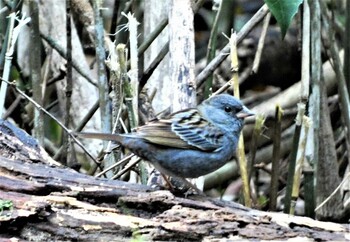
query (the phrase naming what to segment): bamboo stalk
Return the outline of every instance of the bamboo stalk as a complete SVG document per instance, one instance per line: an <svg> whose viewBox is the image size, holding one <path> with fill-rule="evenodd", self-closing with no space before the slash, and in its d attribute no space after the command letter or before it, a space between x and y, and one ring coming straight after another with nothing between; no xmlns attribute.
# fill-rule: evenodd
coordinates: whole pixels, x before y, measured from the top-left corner
<svg viewBox="0 0 350 242"><path fill-rule="evenodd" d="M311 119L304 115L303 119L303 123L301 135L299 143L299 146L297 154L297 158L294 176L293 180L293 184L291 200L291 205L289 213L290 214L294 215L296 203L299 196L300 183L301 181L302 170L305 158L305 153L307 141L307 136L309 129L311 125Z"/></svg>
<svg viewBox="0 0 350 242"><path fill-rule="evenodd" d="M137 45L138 47L138 42L137 37L138 39L137 27L139 24L134 16L130 13L126 14L128 15L124 15L128 18L128 25L130 41L130 71L129 69L130 84L132 95L131 93L132 103L132 108L134 120L134 123L131 124L131 128L136 128L138 125L138 95L139 89L138 74L138 52Z"/></svg>
<svg viewBox="0 0 350 242"><path fill-rule="evenodd" d="M314 184L314 172L313 170L309 168L310 169L305 169L303 170L304 178L304 190L305 210L305 216L312 218L316 217L315 216L315 212L314 211L315 207Z"/></svg>
<svg viewBox="0 0 350 242"><path fill-rule="evenodd" d="M248 167L249 180L250 180L252 175L254 172L254 168L255 160L257 149L258 140L262 132L263 126L264 128L265 117L262 115L256 115L255 123L252 137L251 144L250 153L250 157Z"/></svg>
<svg viewBox="0 0 350 242"><path fill-rule="evenodd" d="M269 207L271 211L276 211L277 204L278 182L278 178L280 174L279 169L280 152L281 138L281 128L283 112L282 108L278 105L276 106L275 121L274 133L273 142L273 147L272 166L271 171L272 171L271 175L270 194L270 198Z"/></svg>
<svg viewBox="0 0 350 242"><path fill-rule="evenodd" d="M258 140L261 135L263 127L264 127L265 117L262 115L257 115L256 117L252 138L250 144L250 158L247 165L248 171L248 180L250 184L252 184L251 179L253 174L257 175L258 173L258 172L255 168L256 160L257 148L258 144ZM254 202L254 204L257 204L257 200L259 192L258 179L254 179L254 185L251 192L251 197ZM257 178L257 176L253 177Z"/></svg>
<svg viewBox="0 0 350 242"><path fill-rule="evenodd" d="M303 8L302 41L302 60L301 81L301 100L306 103L309 97L310 69L310 11L308 3L308 1L304 1L303 4Z"/></svg>
<svg viewBox="0 0 350 242"><path fill-rule="evenodd" d="M106 55L104 47L104 33L103 20L100 11L101 6L102 2L100 1L93 1L93 6L95 21L95 28L96 40L95 44L97 65L98 77L99 99L100 104L101 120L101 128L102 132L109 133L111 132L112 124L112 120L110 107L109 94L109 88L106 73L105 67L105 63ZM108 141L103 141L104 148L106 148Z"/></svg>
<svg viewBox="0 0 350 242"><path fill-rule="evenodd" d="M247 162L245 154L243 135L240 135L237 150L237 157L240 169L241 176L243 184L243 190L245 206L250 207L251 207L251 203L250 190L248 175L247 166ZM234 96L238 98L240 98L239 86L239 77L238 70L239 68L237 50L237 37L236 33L232 33L230 40L231 52L230 50L231 56L231 66L233 74L232 80L233 84Z"/></svg>
<svg viewBox="0 0 350 242"><path fill-rule="evenodd" d="M213 58L214 58L217 44L217 35L219 24L219 20L222 13L222 1L220 1L218 10L214 20L213 26L210 33L209 43L208 43L206 60L208 64ZM207 78L204 91L204 98L208 98L211 94L212 90L212 87L213 75L211 75Z"/></svg>
<svg viewBox="0 0 350 242"><path fill-rule="evenodd" d="M6 49L5 57L4 70L2 75L2 79L6 82L1 82L0 95L0 117L2 117L5 112L5 108L4 105L6 97L7 90L9 79L11 67L13 53L14 53L15 44L21 28L28 23L31 19L29 18L23 18L19 20L19 24L14 28L14 25L16 17L16 12L12 12L9 17L8 30L8 39Z"/></svg>
<svg viewBox="0 0 350 242"><path fill-rule="evenodd" d="M314 217L315 197L315 177L317 177L314 171L317 166L318 168L319 158L319 140L320 118L321 94L320 90L322 69L321 46L321 16L319 2L318 0L309 0L310 6L310 16L311 26L310 30L311 34L310 41L311 48L310 63L311 89L308 105L309 115L313 122L313 126L309 133L309 137L310 141L308 142L309 150L306 151L306 155L310 157L313 168L309 168L307 173L305 170L305 174L305 212L306 216Z"/></svg>
<svg viewBox="0 0 350 242"><path fill-rule="evenodd" d="M293 138L293 144L289 163L288 176L286 189L285 200L284 209L284 213L289 213L290 211L291 204L292 190L293 186L295 169L296 163L297 153L298 149L301 130L302 125L302 121L305 111L305 106L307 106L303 103L298 103L298 114L297 112L295 131Z"/></svg>
<svg viewBox="0 0 350 242"><path fill-rule="evenodd" d="M72 70L72 39L71 16L71 0L66 0L66 40L67 62L66 87L65 92L65 104L64 123L67 128L69 128L71 120L71 115L70 113L71 107L73 83ZM74 147L70 142L68 134L64 133L63 138L63 144L65 147L65 153L66 165L72 166L71 165L77 162L74 156ZM39 28L39 18L38 20L38 33L36 41L40 43ZM33 48L33 52L39 53ZM33 89L33 95L34 93L34 87ZM35 6L38 8L38 5ZM41 94L40 99L41 101ZM33 2L35 1L30 1Z"/></svg>

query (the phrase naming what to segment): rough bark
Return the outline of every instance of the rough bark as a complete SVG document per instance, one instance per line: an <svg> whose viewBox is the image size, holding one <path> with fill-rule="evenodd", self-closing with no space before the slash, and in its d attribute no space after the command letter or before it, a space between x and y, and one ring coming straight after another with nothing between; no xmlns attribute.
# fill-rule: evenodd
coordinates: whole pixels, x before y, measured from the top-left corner
<svg viewBox="0 0 350 242"><path fill-rule="evenodd" d="M320 128L318 134L320 138L319 159L317 166L316 178L317 182L316 187L316 207L327 198L337 187L342 182L338 174L338 168L336 151L336 147L333 134L329 112L325 87L321 85ZM316 217L319 219L326 220L329 218L340 219L344 219L343 216L346 216L344 209L340 192L338 192L331 198L332 199L316 212Z"/></svg>
<svg viewBox="0 0 350 242"><path fill-rule="evenodd" d="M321 222L303 217L291 216L279 213L269 213L247 208L241 205L231 202L226 202L211 198L192 195L187 197L177 196L167 191L161 191L145 186L91 177L60 165L48 157L36 141L27 134L6 122L0 122L0 195L1 201L12 201L13 205L6 207L0 214L0 239L6 238L41 241L56 240L68 241L72 240L87 241L128 241L132 238L144 240L158 240L187 241L210 240L224 238L230 239L263 240L283 240L293 238L300 240L309 238L321 241L332 240L344 241L349 230L349 226L327 222Z"/></svg>
<svg viewBox="0 0 350 242"><path fill-rule="evenodd" d="M196 85L194 81L194 67L195 63L194 56L195 58L194 49L195 51L194 40L193 11L191 7L191 0L184 0L180 2L175 0L172 0L170 4L169 17L169 52L170 62L169 71L171 78L170 89L172 89L172 103L171 112L175 112L184 109L194 107L196 106Z"/></svg>

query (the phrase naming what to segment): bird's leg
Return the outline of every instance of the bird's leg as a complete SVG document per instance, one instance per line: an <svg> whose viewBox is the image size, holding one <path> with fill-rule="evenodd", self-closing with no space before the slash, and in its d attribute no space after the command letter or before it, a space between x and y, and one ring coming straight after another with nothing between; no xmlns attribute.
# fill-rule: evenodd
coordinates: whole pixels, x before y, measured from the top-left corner
<svg viewBox="0 0 350 242"><path fill-rule="evenodd" d="M176 177L179 179L186 185L191 188L196 192L197 192L197 194L204 196L206 196L206 194L195 186L195 185L190 182L186 179L181 177ZM186 198L188 194L187 193L189 192L186 192L185 194Z"/></svg>
<svg viewBox="0 0 350 242"><path fill-rule="evenodd" d="M181 177L171 177L173 178L180 183L183 183L185 187L190 189L192 188L197 194L201 195L206 196L203 192L204 191L199 190L196 186L191 183L186 179ZM160 173L162 176L165 182L168 187L169 190L174 192L175 191L177 190L166 175L162 173ZM188 190L183 194L185 194L186 198L188 194L190 194Z"/></svg>
<svg viewBox="0 0 350 242"><path fill-rule="evenodd" d="M173 185L171 183L167 177L167 176L162 173L160 173L162 176L164 180L168 186L168 189L174 191L175 190Z"/></svg>

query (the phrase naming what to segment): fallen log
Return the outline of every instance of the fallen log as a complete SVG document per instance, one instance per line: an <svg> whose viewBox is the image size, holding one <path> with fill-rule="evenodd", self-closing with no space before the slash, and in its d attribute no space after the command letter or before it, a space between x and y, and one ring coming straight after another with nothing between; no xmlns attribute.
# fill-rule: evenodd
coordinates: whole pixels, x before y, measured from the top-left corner
<svg viewBox="0 0 350 242"><path fill-rule="evenodd" d="M321 241L336 240L340 241L349 240L349 225L317 221L306 217L290 216L285 214L264 212L248 208L236 203L195 195L187 196L175 195L165 190L158 190L147 186L93 177L79 173L52 160L38 144L35 140L21 130L7 123L0 122L0 239L10 239L44 241L53 240L67 241L71 240L88 241L96 240L103 241L127 241L131 239L172 241L195 240L232 239L261 240L312 239Z"/></svg>

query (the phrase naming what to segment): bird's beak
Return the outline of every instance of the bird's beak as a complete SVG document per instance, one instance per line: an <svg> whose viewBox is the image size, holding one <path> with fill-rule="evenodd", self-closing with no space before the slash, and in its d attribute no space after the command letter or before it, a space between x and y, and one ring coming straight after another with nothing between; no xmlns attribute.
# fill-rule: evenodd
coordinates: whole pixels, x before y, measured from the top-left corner
<svg viewBox="0 0 350 242"><path fill-rule="evenodd" d="M255 115L256 114L247 108L248 107L243 106L243 109L235 115L239 118L242 119L243 119L247 117Z"/></svg>

